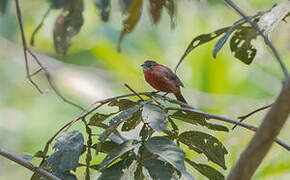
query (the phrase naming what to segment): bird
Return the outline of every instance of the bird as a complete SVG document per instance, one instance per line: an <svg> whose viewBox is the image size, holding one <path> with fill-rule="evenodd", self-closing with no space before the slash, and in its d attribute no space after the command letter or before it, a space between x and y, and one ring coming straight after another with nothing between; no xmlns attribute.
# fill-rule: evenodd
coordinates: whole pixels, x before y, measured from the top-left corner
<svg viewBox="0 0 290 180"><path fill-rule="evenodd" d="M180 87L184 87L183 83L181 81L177 76L171 69L152 60L147 60L140 66L142 66L144 75L146 82L150 84L153 88L157 90L157 92L162 91L160 92L172 93L175 95L176 99L182 102L187 104L186 100L185 99L181 93Z"/></svg>

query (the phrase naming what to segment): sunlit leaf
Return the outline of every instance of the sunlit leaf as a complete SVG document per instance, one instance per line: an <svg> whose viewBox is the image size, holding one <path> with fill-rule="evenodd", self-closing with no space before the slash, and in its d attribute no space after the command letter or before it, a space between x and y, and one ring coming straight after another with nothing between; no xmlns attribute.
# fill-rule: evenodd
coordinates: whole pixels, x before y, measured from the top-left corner
<svg viewBox="0 0 290 180"><path fill-rule="evenodd" d="M197 131L187 131L179 135L179 141L185 144L190 147L189 148L193 147L205 154L208 159L209 160L217 164L223 168L226 169L225 160L225 155L229 153L227 151L226 149L220 141L216 138L215 137L205 133Z"/></svg>
<svg viewBox="0 0 290 180"><path fill-rule="evenodd" d="M66 133L64 133L55 140L57 141L54 145L54 147L57 151L53 153L47 158L47 162L48 162L54 174L60 177L64 177L71 178L73 175L68 172L71 170L75 170L78 164L80 154L83 148L84 143L84 139L82 134L78 131L77 130Z"/></svg>
<svg viewBox="0 0 290 180"><path fill-rule="evenodd" d="M131 107L138 104L137 102L132 101L128 99L116 99L118 100L114 100L109 103L108 106L117 106L119 107L119 111L122 111Z"/></svg>
<svg viewBox="0 0 290 180"><path fill-rule="evenodd" d="M205 164L196 163L192 161L191 161L188 159L186 159L187 164L188 163L194 168L209 179L210 180L224 180L225 178L223 174L222 174L218 171L212 167Z"/></svg>
<svg viewBox="0 0 290 180"><path fill-rule="evenodd" d="M165 120L167 117L167 115L165 111L160 107L156 105L150 104L145 104L143 107L142 114L142 118L144 123L148 123L153 130L158 131L169 131L168 127L167 129L168 122L165 122Z"/></svg>
<svg viewBox="0 0 290 180"><path fill-rule="evenodd" d="M134 140L129 140L117 146L108 153L108 154L102 162L99 167L100 167L100 171L101 170L113 162L121 156L129 151L130 151L135 148L138 144L138 141Z"/></svg>
<svg viewBox="0 0 290 180"><path fill-rule="evenodd" d="M258 33L251 27L242 27L238 29L237 29L233 35L230 41L230 48L236 58L247 64L250 64L253 60L257 52L257 50L251 43L251 41L257 37Z"/></svg>
<svg viewBox="0 0 290 180"><path fill-rule="evenodd" d="M147 150L154 154L156 154L169 163L175 168L183 174L184 179L193 179L193 178L186 170L184 163L185 156L185 152L181 149L172 141L169 138L160 136L156 136L151 138L145 143L145 148L146 146Z"/></svg>
<svg viewBox="0 0 290 180"><path fill-rule="evenodd" d="M217 124L213 124L206 121L206 116L204 115L192 112L188 112L178 111L170 115L170 117L181 120L183 121L191 124L204 126L208 128L209 129L217 131L224 131L228 132L229 131L228 128L222 125Z"/></svg>
<svg viewBox="0 0 290 180"><path fill-rule="evenodd" d="M102 21L107 22L109 20L111 9L111 0L94 0L96 6L99 10L100 12L100 16L102 20Z"/></svg>
<svg viewBox="0 0 290 180"><path fill-rule="evenodd" d="M148 171L150 175L153 180L168 180L172 179L173 175L174 175L174 171L173 167L169 164L165 162L158 159L154 159L152 158L150 159L146 159L144 163L144 166Z"/></svg>
<svg viewBox="0 0 290 180"><path fill-rule="evenodd" d="M55 22L53 34L54 46L57 54L60 55L64 56L66 53L71 44L72 38L79 33L80 30L83 24L83 18L82 14L83 8L83 0L72 0L64 9L63 7L60 14L57 18Z"/></svg>
<svg viewBox="0 0 290 180"><path fill-rule="evenodd" d="M142 10L143 0L133 0L129 7L125 10L126 14L127 14L127 18L123 21L123 28L119 37L118 46L118 50L120 53L121 49L121 44L122 40L126 34L127 34L133 31L141 16L142 12Z"/></svg>
<svg viewBox="0 0 290 180"><path fill-rule="evenodd" d="M150 8L150 12L153 24L157 24L159 22L161 15L162 10L164 5L165 5L165 0L149 0Z"/></svg>
<svg viewBox="0 0 290 180"><path fill-rule="evenodd" d="M126 120L122 126L121 131L129 131L135 129L141 121L141 111L137 111L137 112L133 114L133 115L130 119Z"/></svg>

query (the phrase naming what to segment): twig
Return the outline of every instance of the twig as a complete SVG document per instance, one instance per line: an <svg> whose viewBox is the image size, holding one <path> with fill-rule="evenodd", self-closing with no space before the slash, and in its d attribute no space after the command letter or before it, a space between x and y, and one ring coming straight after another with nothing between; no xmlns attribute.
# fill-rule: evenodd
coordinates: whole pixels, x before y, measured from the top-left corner
<svg viewBox="0 0 290 180"><path fill-rule="evenodd" d="M21 12L18 0L15 0L16 9L18 21L21 33L22 41L23 48L25 61L26 71L27 77L32 84L36 87L38 91L42 93L42 92L35 82L31 79L31 76L29 70L29 66L28 61L27 52L32 56L35 61L40 67L44 73L46 77L49 84L53 90L63 101L76 107L82 110L84 110L81 106L74 103L68 100L59 92L51 78L49 73L46 68L46 67L43 66L36 56L28 47L25 36L24 31L22 20Z"/></svg>
<svg viewBox="0 0 290 180"><path fill-rule="evenodd" d="M22 23L22 17L20 8L18 0L15 0L16 9L17 17L18 21L21 34L22 39L23 51L24 55L25 63L26 74L28 79L31 83L42 95L43 92L42 91L39 87L32 79L30 75L30 71L28 62L27 51L27 47L24 31Z"/></svg>
<svg viewBox="0 0 290 180"><path fill-rule="evenodd" d="M41 176L47 179L52 180L61 180L61 179L43 169L36 166L28 161L13 154L1 148L0 149L0 155L12 161L17 163L26 168L34 172L39 174Z"/></svg>
<svg viewBox="0 0 290 180"><path fill-rule="evenodd" d="M137 96L138 96L138 97L141 101L145 101L144 100L140 95L136 93L136 91L132 89L129 85L125 83L124 85Z"/></svg>
<svg viewBox="0 0 290 180"><path fill-rule="evenodd" d="M232 8L250 24L263 38L266 45L270 46L269 47L272 51L277 60L280 65L286 79L287 76L288 78L288 72L281 58L273 44L270 41L267 35L264 34L260 29L256 23L252 21L243 13L241 9L230 0L223 0L224 2Z"/></svg>
<svg viewBox="0 0 290 180"><path fill-rule="evenodd" d="M42 26L44 21L49 14L51 10L52 6L53 5L51 5L48 10L47 10L42 18L41 22L37 25L33 32L31 36L30 43L31 46L34 46L34 39L36 34L40 29Z"/></svg>
<svg viewBox="0 0 290 180"><path fill-rule="evenodd" d="M238 125L245 128L250 130L252 131L256 131L259 129L256 127L239 121L233 120L229 118L217 115L215 115L198 110L190 108L178 107L167 107L164 109L169 110L180 110L190 112L192 112L204 115L208 120L211 119L219 120L225 122ZM283 147L287 150L290 151L290 146L286 144L277 138L276 140L275 138L276 143L277 143Z"/></svg>
<svg viewBox="0 0 290 180"><path fill-rule="evenodd" d="M240 118L240 122L244 121L245 119L258 112L268 108L272 106L273 104L272 102L272 104L265 106L264 106L253 111L248 114L247 114L243 116L238 117L239 120ZM237 125L234 125L232 129L233 131Z"/></svg>

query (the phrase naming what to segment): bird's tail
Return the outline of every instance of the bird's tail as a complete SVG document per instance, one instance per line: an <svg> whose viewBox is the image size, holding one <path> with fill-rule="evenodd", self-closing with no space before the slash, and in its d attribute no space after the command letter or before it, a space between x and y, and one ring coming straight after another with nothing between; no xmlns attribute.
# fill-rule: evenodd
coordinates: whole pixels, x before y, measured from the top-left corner
<svg viewBox="0 0 290 180"><path fill-rule="evenodd" d="M185 99L180 92L178 93L173 94L176 96L176 99L184 103L188 104Z"/></svg>

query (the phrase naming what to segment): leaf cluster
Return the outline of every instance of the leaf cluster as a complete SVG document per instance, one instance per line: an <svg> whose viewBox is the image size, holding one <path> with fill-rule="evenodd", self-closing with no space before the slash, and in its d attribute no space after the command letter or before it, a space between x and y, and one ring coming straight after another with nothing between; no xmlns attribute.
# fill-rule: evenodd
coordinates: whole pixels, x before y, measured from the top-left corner
<svg viewBox="0 0 290 180"><path fill-rule="evenodd" d="M172 110L166 109L166 106L156 100L150 99L139 101L132 101L128 99L115 99L106 103L109 108L111 106L118 107L118 111L105 114L98 112L92 112L90 117L83 120L87 135L87 142L85 145L83 135L78 131L74 131L65 133L58 137L54 146L55 151L46 158L45 156L46 168L61 178L66 179L76 179L71 171L82 167L86 167L86 179L90 179L90 173L95 170L101 174L96 178L100 180L117 179L135 179L139 180L148 179L193 179L194 174L190 173L187 169L185 164L187 164L209 179L224 179L223 175L220 171L204 162L200 162L194 159L186 158L186 153L195 153L206 157L211 162L226 170L225 157L228 152L222 143L214 136L201 131L193 130L181 132L179 128L178 122L182 121L190 125L197 126L202 126L213 131L222 131L227 132L228 130L225 126L209 123L204 115L180 110ZM93 131L103 129L102 134L93 134ZM105 155L101 163L97 163L96 159ZM85 162L79 161L80 156L85 156ZM129 132L135 135L125 136L124 132Z"/></svg>

